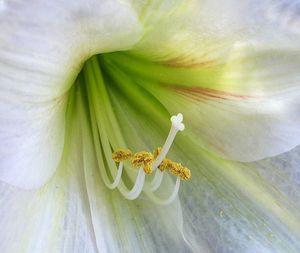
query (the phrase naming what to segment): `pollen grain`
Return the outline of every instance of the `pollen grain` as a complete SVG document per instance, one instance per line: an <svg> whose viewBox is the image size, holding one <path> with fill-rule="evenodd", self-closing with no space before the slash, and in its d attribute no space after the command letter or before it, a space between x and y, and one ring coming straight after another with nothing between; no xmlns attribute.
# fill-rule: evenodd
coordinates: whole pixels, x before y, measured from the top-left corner
<svg viewBox="0 0 300 253"><path fill-rule="evenodd" d="M180 179L184 180L188 180L191 176L191 172L188 168L183 166L179 163L174 162L170 162L167 167L168 171L169 171L175 175L180 177Z"/></svg>
<svg viewBox="0 0 300 253"><path fill-rule="evenodd" d="M132 158L132 152L128 149L121 148L116 150L112 153L112 159L116 162L122 162L128 160Z"/></svg>
<svg viewBox="0 0 300 253"><path fill-rule="evenodd" d="M132 163L133 167L137 168L142 167L143 167L145 173L149 174L152 173L152 166L154 158L153 154L149 152L143 151L135 153L132 159Z"/></svg>

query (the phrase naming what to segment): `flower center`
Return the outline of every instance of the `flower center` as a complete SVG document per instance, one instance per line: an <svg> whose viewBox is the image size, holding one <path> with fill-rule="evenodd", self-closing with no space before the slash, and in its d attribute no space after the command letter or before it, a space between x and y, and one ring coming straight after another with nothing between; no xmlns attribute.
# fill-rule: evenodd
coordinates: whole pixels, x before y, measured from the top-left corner
<svg viewBox="0 0 300 253"><path fill-rule="evenodd" d="M166 127L166 116L168 112L144 90L134 82L135 78L140 81L141 76L135 76L111 62L110 56L94 56L85 63L83 70L79 75L77 79L77 87L80 87L80 95L85 112L83 116L88 123L85 127L87 132L91 130L93 142L99 170L102 179L105 185L110 189L118 189L121 194L127 199L132 200L138 198L142 191L152 200L159 204L165 205L171 203L176 197L178 193L180 185L180 179L187 180L191 175L190 171L179 163L171 161L166 156L178 132L184 130L183 118L182 113L171 117L171 128L164 144L162 148L158 148L152 152L144 151L133 153L130 149L118 147L129 147L125 144L131 139L130 134L126 131L124 136L124 128L132 123L127 115L128 108L116 107L118 100L118 96L122 98L121 94L125 94L129 101L126 100L126 104L134 101L132 107L136 110L140 109L142 111L135 120L140 120L139 115L146 115L145 117L155 118L155 124L162 129ZM158 197L156 192L162 184L165 172L169 172L177 177L174 185L168 197L163 199ZM136 142L143 138L135 138ZM139 142L140 146L145 146ZM133 186L128 186L133 182ZM124 111L126 115L122 115ZM146 145L150 146L148 142ZM166 192L165 187L163 191ZM132 147L136 146L131 144Z"/></svg>

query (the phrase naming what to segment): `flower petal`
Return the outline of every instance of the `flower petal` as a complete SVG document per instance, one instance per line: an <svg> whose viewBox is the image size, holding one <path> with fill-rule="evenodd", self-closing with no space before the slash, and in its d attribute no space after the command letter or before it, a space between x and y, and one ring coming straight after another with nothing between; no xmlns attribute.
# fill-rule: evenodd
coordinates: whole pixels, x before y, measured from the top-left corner
<svg viewBox="0 0 300 253"><path fill-rule="evenodd" d="M249 2L241 4L228 9L219 3L216 9L211 8L212 12L204 11L214 3L200 4L195 1L186 5L184 10L171 11L169 19L160 18L160 22L149 31L130 53L124 54L114 54L105 56L107 61L126 72L140 86L146 87L171 113L182 112L190 123L190 135L195 139L205 148L227 158L242 161L253 161L285 152L300 144L299 100L300 95L299 82L300 54L299 50L300 34L293 30L283 30L268 19L266 3L255 6ZM210 23L203 18L207 15L216 15L222 13L217 22L223 28L221 34L217 29L215 21ZM265 15L260 18L254 20L247 16L261 12ZM235 11L245 14L240 25L234 19L242 18ZM181 33L187 34L188 38L184 37ZM205 27L207 32L201 32ZM156 16L156 11L151 14Z"/></svg>
<svg viewBox="0 0 300 253"><path fill-rule="evenodd" d="M198 247L197 237L202 237L209 245L212 252L298 252L300 248L299 241L299 230L300 226L299 217L299 205L295 205L294 199L300 197L297 192L284 194L280 187L269 177L260 177L259 172L263 170L262 163L252 164L246 164L223 161L204 152L199 152L194 145L195 151L190 150L193 145L189 144L189 154L185 152L182 157L189 159L193 175L190 184L186 184L182 189L180 197L183 209L186 238L190 238L190 242L194 248ZM280 173L286 185L290 184L286 174L283 169L282 163L277 163L277 169L265 164L264 170ZM292 182L291 187L296 189L300 186ZM297 169L293 167L292 171L296 173ZM187 145L181 144L187 150ZM198 192L192 195L191 192Z"/></svg>
<svg viewBox="0 0 300 253"><path fill-rule="evenodd" d="M146 86L149 91L173 114L177 112L183 113L188 123L188 127L186 132L188 136L197 141L201 146L226 158L242 161L249 161L262 159L269 156L273 156L292 149L300 143L299 100L300 96L297 86L288 88L274 94L265 92L264 96L258 98L221 91L198 87L169 86L159 87L153 83ZM294 75L294 81L296 81L298 77Z"/></svg>
<svg viewBox="0 0 300 253"><path fill-rule="evenodd" d="M269 49L274 47L298 49L300 32L299 25L299 2L291 0L264 0L260 1L254 0L239 1L235 0L226 0L221 3L217 0L207 1L191 0L193 1L169 0L162 1L154 0L151 3L138 1L134 5L144 25L146 33L134 48L135 53L146 56L153 60L165 61L174 66L183 66L207 65L226 56L237 42L241 43L259 40L264 43Z"/></svg>
<svg viewBox="0 0 300 253"><path fill-rule="evenodd" d="M32 191L21 190L2 182L0 186L1 195L0 216L0 220L1 228L0 232L1 240L0 244L1 252L5 253L14 252L41 252L89 253L98 252L94 237L94 233L89 212L89 205L86 193L84 178L82 167L82 157L81 140L74 137L69 150L74 156L70 156L61 163L55 176L50 180L39 190Z"/></svg>
<svg viewBox="0 0 300 253"><path fill-rule="evenodd" d="M134 12L128 4L115 1L103 1L99 2L91 1L53 1L49 2L39 1L1 1L0 12L0 109L0 179L14 185L27 188L34 188L44 184L56 169L62 154L64 135L64 126L67 96L66 91L70 88L84 61L93 54L115 50L122 50L131 46L140 37L140 25Z"/></svg>
<svg viewBox="0 0 300 253"><path fill-rule="evenodd" d="M148 32L130 53L138 56L136 61L123 57L116 57L114 63L136 77L135 81L142 86L146 86L165 106L171 113L182 112L190 123L190 133L202 146L226 158L243 161L257 160L269 156L273 156L292 149L300 143L299 100L300 95L299 82L300 54L299 50L300 32L298 24L300 20L297 1L230 1L186 1L180 4L176 1L159 3L154 1L147 6L139 7L142 13L141 18ZM147 60L158 64L145 64ZM160 90L159 86L165 86Z"/></svg>

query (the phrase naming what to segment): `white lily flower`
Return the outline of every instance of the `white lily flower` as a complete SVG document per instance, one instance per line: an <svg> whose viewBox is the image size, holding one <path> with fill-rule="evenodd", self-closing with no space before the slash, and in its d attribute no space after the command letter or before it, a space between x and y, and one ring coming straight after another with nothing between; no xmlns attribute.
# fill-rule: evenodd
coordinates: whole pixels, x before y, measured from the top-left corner
<svg viewBox="0 0 300 253"><path fill-rule="evenodd" d="M47 252L85 253L100 252L198 252L205 253L300 252L300 154L299 150L300 138L300 31L299 2L283 0L210 1L156 0L151 1L95 0L51 0L0 0L0 253ZM192 175L188 182L179 183L180 179L187 179ZM112 153L120 147L121 153Z"/></svg>

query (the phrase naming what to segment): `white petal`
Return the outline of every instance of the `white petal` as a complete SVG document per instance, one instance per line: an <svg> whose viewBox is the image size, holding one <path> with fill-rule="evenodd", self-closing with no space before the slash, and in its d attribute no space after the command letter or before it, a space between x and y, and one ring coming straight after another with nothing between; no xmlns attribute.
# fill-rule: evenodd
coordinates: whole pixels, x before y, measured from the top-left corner
<svg viewBox="0 0 300 253"><path fill-rule="evenodd" d="M282 0L261 0L263 1L249 0L242 1L234 0L225 0L221 2L216 0L206 1L195 0L191 1L171 0L164 1L151 1L151 3L137 1L134 5L137 11L141 12L140 16L147 32L140 42L134 48L134 52L155 60L163 60L174 65L185 65L206 64L226 56L228 52L236 42L241 42L250 41L258 38L263 41L271 48L275 45L284 48L299 48L300 31L299 26L299 8L298 1Z"/></svg>
<svg viewBox="0 0 300 253"><path fill-rule="evenodd" d="M47 184L37 191L28 191L17 189L5 183L1 183L0 188L1 194L0 217L0 223L1 227L0 232L1 239L0 246L1 252L6 253L16 252L33 253L94 253L98 252L95 242L94 231L91 222L89 210L89 205L86 192L82 167L82 151L80 148L80 139L74 138L71 151L75 155L62 163L54 177Z"/></svg>
<svg viewBox="0 0 300 253"><path fill-rule="evenodd" d="M300 146L299 146L288 152L275 157L269 158L250 164L249 165L250 168L255 168L252 170L256 171L261 178L262 181L266 181L276 189L276 193L275 191L274 194L280 194L280 199L289 199L293 204L293 206L299 209L300 207L300 165Z"/></svg>
<svg viewBox="0 0 300 253"><path fill-rule="evenodd" d="M171 113L182 112L185 116L187 128L186 132L193 140L198 142L202 147L226 158L243 161L247 161L258 160L269 156L273 156L292 149L300 143L300 127L298 106L297 102L300 96L296 96L296 92L284 92L268 97L268 96L257 99L248 99L228 97L225 93L211 90L196 88L175 87L163 89L157 88L153 93L168 109ZM284 98L289 95L289 99Z"/></svg>
<svg viewBox="0 0 300 253"><path fill-rule="evenodd" d="M264 163L264 168L260 162L256 164L244 164L224 161L198 149L189 142L181 143L181 147L185 148L185 152L177 156L187 159L193 175L192 179L181 188L180 200L183 208L184 220L184 229L186 237L195 249L202 246L198 238L202 238L209 246L211 252L262 252L298 252L300 248L299 240L300 232L299 205L295 205L294 199L299 199L299 191L286 193L271 177L278 173L286 186L290 185L294 189L298 189L299 185L294 182L289 182L288 174L284 170L282 163ZM260 174L263 170L270 171L269 177ZM290 169L295 173L299 170L294 167ZM274 164L278 167L274 168Z"/></svg>
<svg viewBox="0 0 300 253"><path fill-rule="evenodd" d="M64 119L66 99L66 92L72 84L84 61L93 54L115 50L123 50L131 46L139 38L140 26L135 15L128 4L115 1L54 1L48 2L31 0L26 2L18 1L1 1L0 18L0 119L0 179L14 185L27 188L34 188L43 184L53 173L61 158L64 136Z"/></svg>
<svg viewBox="0 0 300 253"><path fill-rule="evenodd" d="M39 103L35 104L15 100L13 104L2 97L0 101L1 114L0 118L1 124L1 130L0 137L1 141L0 148L0 179L14 185L26 188L38 187L46 182L53 173L57 167L62 154L65 127L64 123L65 103L64 99L53 103Z"/></svg>
<svg viewBox="0 0 300 253"><path fill-rule="evenodd" d="M145 7L143 19L149 31L130 53L122 55L118 54L107 56L114 66L119 68L135 82L147 89L164 105L171 114L182 112L186 118L187 126L185 133L189 133L193 140L201 144L204 148L228 159L243 161L253 161L285 152L300 144L300 124L299 120L300 82L300 55L299 51L300 39L299 29L288 29L280 25L282 19L270 19L270 13L275 7L283 12L277 13L279 17L291 17L294 24L299 21L299 13L289 1L240 1L228 0L221 3L217 1L190 1L176 7L165 3Z"/></svg>

